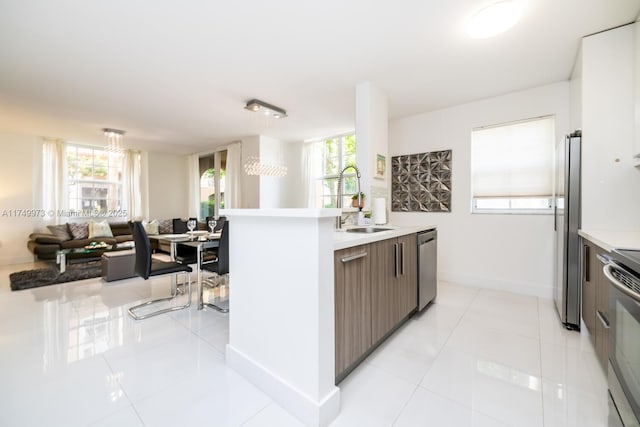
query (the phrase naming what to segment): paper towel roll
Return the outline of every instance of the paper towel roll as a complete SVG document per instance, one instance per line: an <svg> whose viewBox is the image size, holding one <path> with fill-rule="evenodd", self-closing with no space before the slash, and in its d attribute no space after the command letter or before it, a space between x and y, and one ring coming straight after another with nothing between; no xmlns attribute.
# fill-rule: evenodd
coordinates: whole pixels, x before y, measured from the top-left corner
<svg viewBox="0 0 640 427"><path fill-rule="evenodd" d="M386 219L386 198L374 198L372 211L374 223L379 225L386 224L387 220Z"/></svg>

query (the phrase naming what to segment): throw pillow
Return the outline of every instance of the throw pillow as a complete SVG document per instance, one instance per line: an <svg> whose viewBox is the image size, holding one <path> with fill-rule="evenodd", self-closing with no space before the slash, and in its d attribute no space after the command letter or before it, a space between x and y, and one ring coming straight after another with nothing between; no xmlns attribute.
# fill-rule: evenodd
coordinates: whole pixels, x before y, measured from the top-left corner
<svg viewBox="0 0 640 427"><path fill-rule="evenodd" d="M159 233L159 222L155 219L149 222L145 221L142 221L143 228L144 228L148 236L149 235L158 235Z"/></svg>
<svg viewBox="0 0 640 427"><path fill-rule="evenodd" d="M52 234L56 237L63 241L67 241L73 239L68 226L65 222L65 224L55 225L48 225L47 227Z"/></svg>
<svg viewBox="0 0 640 427"><path fill-rule="evenodd" d="M92 220L89 223L89 228L88 232L89 238L102 237L114 237L110 226L107 220L97 222Z"/></svg>
<svg viewBox="0 0 640 427"><path fill-rule="evenodd" d="M88 224L86 223L68 223L68 226L73 239L84 239L88 238L89 234L88 229Z"/></svg>
<svg viewBox="0 0 640 427"><path fill-rule="evenodd" d="M159 222L159 234L171 234L173 233L173 229L172 220L162 220L160 221Z"/></svg>

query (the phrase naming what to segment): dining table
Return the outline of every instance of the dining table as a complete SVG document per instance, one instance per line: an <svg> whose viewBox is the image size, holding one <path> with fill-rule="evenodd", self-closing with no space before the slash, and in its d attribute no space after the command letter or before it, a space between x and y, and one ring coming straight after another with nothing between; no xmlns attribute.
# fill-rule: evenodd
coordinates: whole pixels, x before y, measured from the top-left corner
<svg viewBox="0 0 640 427"><path fill-rule="evenodd" d="M181 245L194 248L196 249L197 270L197 291L198 297L197 306L197 310L201 310L204 308L203 293L202 267L203 263L203 254L205 250L218 247L221 235L220 231L212 233L206 232L193 232L184 234L154 235L148 237L161 241L170 243L170 253L171 261L176 261L177 245Z"/></svg>

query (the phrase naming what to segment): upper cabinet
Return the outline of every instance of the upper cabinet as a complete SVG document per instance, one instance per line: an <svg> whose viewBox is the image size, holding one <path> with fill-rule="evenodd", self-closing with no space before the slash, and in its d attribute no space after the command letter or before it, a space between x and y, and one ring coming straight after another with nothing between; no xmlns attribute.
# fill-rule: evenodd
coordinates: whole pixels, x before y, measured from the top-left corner
<svg viewBox="0 0 640 427"><path fill-rule="evenodd" d="M604 229L633 230L639 228L640 208L640 170L634 167L634 155L639 152L635 137L637 132L636 109L638 94L636 71L638 51L636 29L638 24L634 23L582 38L581 52L572 77L572 124L579 124L582 130L582 229Z"/></svg>

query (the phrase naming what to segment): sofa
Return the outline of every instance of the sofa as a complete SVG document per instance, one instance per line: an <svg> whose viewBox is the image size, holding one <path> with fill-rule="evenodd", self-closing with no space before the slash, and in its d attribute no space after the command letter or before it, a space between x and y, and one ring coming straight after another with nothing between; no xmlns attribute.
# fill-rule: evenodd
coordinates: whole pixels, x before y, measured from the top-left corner
<svg viewBox="0 0 640 427"><path fill-rule="evenodd" d="M28 249L33 253L36 259L45 260L56 259L56 251L63 249L68 249L81 248L94 242L96 243L103 242L113 245L133 241L128 222L118 222L108 223L110 233L98 233L90 237L89 230L89 222L86 223L70 223L53 226L49 226L49 232L38 232L30 234L27 244Z"/></svg>
<svg viewBox="0 0 640 427"><path fill-rule="evenodd" d="M92 243L104 242L108 244L121 244L129 242L133 245L133 239L128 222L91 221L86 222L70 223L48 226L48 232L35 232L29 235L27 247L33 253L36 260L55 260L57 251L63 249L82 248ZM148 234L175 234L187 232L185 220L177 218L168 220L146 222ZM160 250L168 252L168 248L157 247L157 240L152 239L151 243L153 251ZM199 221L197 229L205 230L205 223Z"/></svg>

